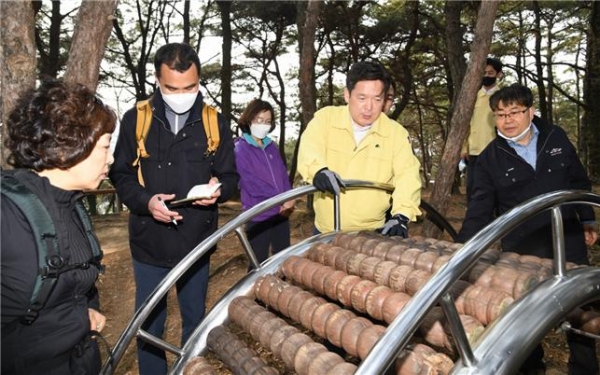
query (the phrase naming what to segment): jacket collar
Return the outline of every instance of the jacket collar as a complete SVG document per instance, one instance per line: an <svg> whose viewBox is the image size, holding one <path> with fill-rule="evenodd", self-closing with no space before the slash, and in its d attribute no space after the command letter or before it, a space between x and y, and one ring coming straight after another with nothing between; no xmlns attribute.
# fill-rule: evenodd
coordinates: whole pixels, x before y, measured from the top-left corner
<svg viewBox="0 0 600 375"><path fill-rule="evenodd" d="M381 114L374 123L370 131L379 135L383 137L389 136L389 128L383 125L389 122L393 122L393 120L389 119L386 114L382 112ZM352 125L353 120L350 115L348 105L346 105L343 114L342 120L338 122L336 121L333 125L333 127L348 130L352 135L354 132Z"/></svg>
<svg viewBox="0 0 600 375"><path fill-rule="evenodd" d="M258 148L261 148L252 136L251 134L247 133L243 133L242 135L246 142L251 145ZM265 149L272 141L272 139L267 136L263 139L263 145L262 149Z"/></svg>

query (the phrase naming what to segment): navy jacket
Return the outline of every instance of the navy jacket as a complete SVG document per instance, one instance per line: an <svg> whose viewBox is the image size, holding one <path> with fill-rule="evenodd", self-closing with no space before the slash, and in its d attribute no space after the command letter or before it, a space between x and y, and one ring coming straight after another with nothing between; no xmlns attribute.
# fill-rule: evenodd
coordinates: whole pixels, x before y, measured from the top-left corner
<svg viewBox="0 0 600 375"><path fill-rule="evenodd" d="M174 209L184 217L176 228L171 224L155 221L148 210L148 203L152 196L158 193L176 194L176 199L186 198L188 192L194 185L208 183L211 177L217 177L222 184L219 203L229 200L237 188L238 178L236 170L231 131L225 118L219 114L220 145L214 155L206 155L207 139L201 119L202 97L200 93L183 128L175 135L170 129L165 116L165 106L160 91L156 91L152 97L153 120L146 139L145 146L149 156L140 160L145 187L138 182L137 169L132 166L137 154L137 146L135 135L137 112L135 107L126 112L121 122L120 132L115 151L115 162L111 168L109 176L115 187L120 200L130 209L129 232L132 255L137 261L157 266L172 267L185 257L190 251L217 229L218 219L218 208L216 204L209 207L187 205Z"/></svg>
<svg viewBox="0 0 600 375"><path fill-rule="evenodd" d="M464 222L458 237L458 242L465 242L501 214L530 199L549 192L566 189L583 190L591 191L591 184L571 142L562 128L548 124L536 116L533 122L539 131L536 166L535 170L508 145L507 141L498 136L486 148L479 156L475 170L475 179L472 199L469 204ZM535 216L508 234L502 241L503 250L547 258L551 258L553 253L550 213L546 211ZM588 205L564 205L562 209L567 261L588 265L587 251L584 239L582 222L595 220L592 207Z"/></svg>

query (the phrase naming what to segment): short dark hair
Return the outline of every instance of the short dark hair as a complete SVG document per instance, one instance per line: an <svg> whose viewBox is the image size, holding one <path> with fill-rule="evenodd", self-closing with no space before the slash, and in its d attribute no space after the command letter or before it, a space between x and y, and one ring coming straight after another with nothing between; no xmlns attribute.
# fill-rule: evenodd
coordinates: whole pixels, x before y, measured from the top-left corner
<svg viewBox="0 0 600 375"><path fill-rule="evenodd" d="M250 133L250 126L254 118L260 113L264 111L269 111L271 114L271 118L272 118L270 131L273 131L275 127L275 120L274 110L272 106L269 102L259 99L253 99L247 106L242 114L238 120L238 124L240 129L244 133Z"/></svg>
<svg viewBox="0 0 600 375"><path fill-rule="evenodd" d="M497 111L500 103L504 105L517 104L522 105L529 108L533 105L533 94L531 90L527 87L517 83L502 88L493 94L490 98L489 104L492 111Z"/></svg>
<svg viewBox="0 0 600 375"><path fill-rule="evenodd" d="M155 71L157 76L160 77L160 73L161 65L163 64L167 65L170 69L175 70L182 73L188 70L193 63L196 66L198 74L200 74L200 63L199 58L195 50L189 45L182 43L170 43L165 45L164 45L158 49L155 55L154 62Z"/></svg>
<svg viewBox="0 0 600 375"><path fill-rule="evenodd" d="M346 78L346 87L350 93L359 81L378 80L382 81L384 85L384 89L383 93L386 94L391 84L391 77L384 67L379 62L371 61L363 61L352 64Z"/></svg>
<svg viewBox="0 0 600 375"><path fill-rule="evenodd" d="M74 83L72 84L53 79L42 81L38 89L33 88L25 91L17 101L7 120L8 136L4 144L9 151L8 163L17 168L28 168L39 172L44 170L55 169L65 170L78 164L90 155L101 136L114 131L116 124L116 116L112 109L105 105L85 85Z"/></svg>
<svg viewBox="0 0 600 375"><path fill-rule="evenodd" d="M503 66L502 62L498 59L490 57L489 56L486 60L486 65L489 65L493 67L496 72L501 72Z"/></svg>

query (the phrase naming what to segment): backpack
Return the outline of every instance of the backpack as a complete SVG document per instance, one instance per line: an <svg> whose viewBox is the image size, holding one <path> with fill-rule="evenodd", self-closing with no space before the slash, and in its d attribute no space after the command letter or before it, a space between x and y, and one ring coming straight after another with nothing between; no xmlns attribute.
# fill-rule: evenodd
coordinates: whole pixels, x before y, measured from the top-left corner
<svg viewBox="0 0 600 375"><path fill-rule="evenodd" d="M151 125L153 116L153 109L150 103L150 99L136 103L137 114L136 125L137 156L132 165L138 168L138 181L144 187L144 181L139 163L141 159L150 157L145 148L145 141ZM205 132L207 136L207 148L206 155L211 155L215 153L220 143L220 136L218 120L218 113L215 108L203 103L202 114L202 120Z"/></svg>
<svg viewBox="0 0 600 375"><path fill-rule="evenodd" d="M60 274L77 268L86 269L94 264L103 274L103 267L100 262L103 255L97 238L94 233L91 221L81 202L76 202L76 212L84 227L85 232L92 249L92 257L88 262L73 264L65 264L65 260L60 256L60 246L55 226L48 210L38 196L14 176L2 172L1 181L1 194L16 204L24 215L29 223L35 239L38 256L38 271L28 309L20 320L22 324L30 325L34 322L50 296Z"/></svg>

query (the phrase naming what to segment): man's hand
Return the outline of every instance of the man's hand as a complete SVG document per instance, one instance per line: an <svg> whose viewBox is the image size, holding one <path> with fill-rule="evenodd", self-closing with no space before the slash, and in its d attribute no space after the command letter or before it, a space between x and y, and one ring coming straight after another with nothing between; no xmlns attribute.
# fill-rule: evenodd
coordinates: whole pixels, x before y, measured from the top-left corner
<svg viewBox="0 0 600 375"><path fill-rule="evenodd" d="M169 209L165 202L166 202L175 198L175 194L155 194L150 200L148 204L149 211L155 220L166 223L182 220L184 218L177 212Z"/></svg>
<svg viewBox="0 0 600 375"><path fill-rule="evenodd" d="M221 189L219 188L214 192L210 198L205 198L197 200L192 203L193 205L208 206L215 204L218 198L221 194ZM208 185L213 185L219 183L219 181L217 177L213 177L209 180Z"/></svg>
<svg viewBox="0 0 600 375"><path fill-rule="evenodd" d="M332 171L328 170L328 168L323 168L316 173L313 179L313 184L318 191L324 192L328 192L335 195L339 195L341 188L345 188L346 186L339 175Z"/></svg>
<svg viewBox="0 0 600 375"><path fill-rule="evenodd" d="M401 214L397 214L390 218L381 229L381 234L389 236L401 236L404 238L408 238L408 225L409 219L405 216Z"/></svg>

